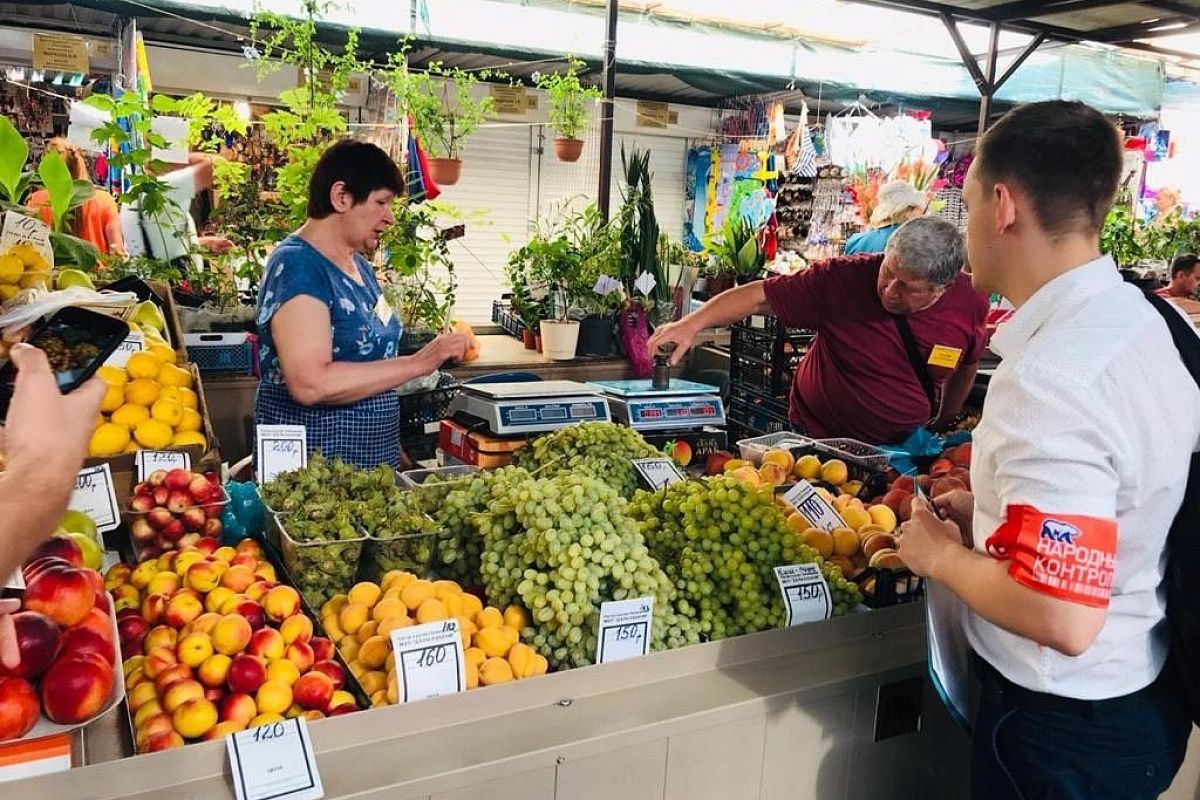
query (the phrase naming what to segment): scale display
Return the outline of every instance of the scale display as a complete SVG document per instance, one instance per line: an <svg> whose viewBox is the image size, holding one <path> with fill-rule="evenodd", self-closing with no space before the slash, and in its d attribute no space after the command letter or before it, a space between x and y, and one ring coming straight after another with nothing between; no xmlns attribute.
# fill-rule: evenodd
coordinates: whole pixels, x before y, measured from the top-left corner
<svg viewBox="0 0 1200 800"><path fill-rule="evenodd" d="M662 430L699 428L705 426L723 426L726 420L723 405L716 395L685 395L683 396L624 398L610 398L610 403L617 419L635 430Z"/></svg>
<svg viewBox="0 0 1200 800"><path fill-rule="evenodd" d="M551 431L582 422L612 421L608 401L591 387L581 383L566 381L548 381L523 383L487 384L465 387L451 403L450 412L462 411L485 421L491 434L500 436L532 434Z"/></svg>

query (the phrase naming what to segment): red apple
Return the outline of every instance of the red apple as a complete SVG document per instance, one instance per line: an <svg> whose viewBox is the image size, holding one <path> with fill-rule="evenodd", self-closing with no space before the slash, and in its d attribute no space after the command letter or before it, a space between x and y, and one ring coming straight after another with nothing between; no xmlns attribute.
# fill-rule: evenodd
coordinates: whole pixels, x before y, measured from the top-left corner
<svg viewBox="0 0 1200 800"><path fill-rule="evenodd" d="M149 495L153 488L148 482L143 481L136 484L133 488L133 497Z"/></svg>
<svg viewBox="0 0 1200 800"><path fill-rule="evenodd" d="M160 532L162 538L167 542L176 542L184 535L185 529L181 521L177 519L172 519L172 521L163 528Z"/></svg>
<svg viewBox="0 0 1200 800"><path fill-rule="evenodd" d="M206 537L220 537L223 532L223 525L219 518L207 518L203 530ZM209 508L214 508L210 506Z"/></svg>
<svg viewBox="0 0 1200 800"><path fill-rule="evenodd" d="M48 557L57 557L65 560L75 567L84 567L84 558L81 548L71 539L58 536L54 536L41 543L27 561L27 563L39 558Z"/></svg>
<svg viewBox="0 0 1200 800"><path fill-rule="evenodd" d="M171 490L165 486L158 486L153 490L152 497L156 507L166 508L171 492Z"/></svg>
<svg viewBox="0 0 1200 800"><path fill-rule="evenodd" d="M164 481L164 485L169 489L173 491L179 491L186 490L191 482L193 474L189 471L181 468L176 468L169 471Z"/></svg>
<svg viewBox="0 0 1200 800"><path fill-rule="evenodd" d="M207 518L203 510L197 507L192 507L185 510L181 516L181 520L185 529L190 532L199 532L204 529Z"/></svg>
<svg viewBox="0 0 1200 800"><path fill-rule="evenodd" d="M24 611L11 615L17 638L17 645L20 661L18 665L10 670L0 665L0 675L9 675L34 681L48 668L58 653L61 634L59 626L47 616L35 611ZM0 719L4 718L0 711Z"/></svg>
<svg viewBox="0 0 1200 800"><path fill-rule="evenodd" d="M112 669L93 656L82 655L56 660L42 678L41 693L43 710L51 721L61 724L77 724L87 721L97 714L106 702L112 690L114 678Z"/></svg>
<svg viewBox="0 0 1200 800"><path fill-rule="evenodd" d="M166 506L173 514L180 514L193 505L191 497L184 491L177 490L170 493Z"/></svg>
<svg viewBox="0 0 1200 800"><path fill-rule="evenodd" d="M333 680L327 675L322 672L313 671L302 675L293 685L292 689L294 701L306 710L324 710L329 704L336 689Z"/></svg>
<svg viewBox="0 0 1200 800"><path fill-rule="evenodd" d="M311 670L312 673L322 673L328 676L331 680L335 690L341 689L345 682L345 672L341 664L333 660L328 659L324 660L320 660L314 663Z"/></svg>
<svg viewBox="0 0 1200 800"><path fill-rule="evenodd" d="M155 507L154 499L150 494L135 495L130 502L130 510L137 513L144 513L148 512Z"/></svg>
<svg viewBox="0 0 1200 800"><path fill-rule="evenodd" d="M152 487L157 487L162 486L165 481L168 474L167 471L159 469L152 472L147 476L146 482Z"/></svg>
<svg viewBox="0 0 1200 800"><path fill-rule="evenodd" d="M161 507L156 507L147 513L145 520L157 531L161 531L169 524L174 521L174 517L168 509Z"/></svg>
<svg viewBox="0 0 1200 800"><path fill-rule="evenodd" d="M324 637L313 637L309 643L313 650L315 659L319 662L333 659L335 649L331 640Z"/></svg>
<svg viewBox="0 0 1200 800"><path fill-rule="evenodd" d="M24 608L43 613L62 626L68 627L82 620L93 609L95 590L84 570L60 567L50 567L40 573L27 584Z"/></svg>
<svg viewBox="0 0 1200 800"><path fill-rule="evenodd" d="M228 671L227 683L231 692L253 695L266 680L266 669L263 661L253 655L239 654L233 658Z"/></svg>
<svg viewBox="0 0 1200 800"><path fill-rule="evenodd" d="M39 716L39 705L37 695L30 683L22 677L0 677L0 741L22 737L32 729Z"/></svg>
<svg viewBox="0 0 1200 800"><path fill-rule="evenodd" d="M72 627L63 632L61 639L59 659L69 659L83 653L94 653L100 656L106 664L112 665L116 659L116 649L111 641L101 636L91 629L84 627Z"/></svg>

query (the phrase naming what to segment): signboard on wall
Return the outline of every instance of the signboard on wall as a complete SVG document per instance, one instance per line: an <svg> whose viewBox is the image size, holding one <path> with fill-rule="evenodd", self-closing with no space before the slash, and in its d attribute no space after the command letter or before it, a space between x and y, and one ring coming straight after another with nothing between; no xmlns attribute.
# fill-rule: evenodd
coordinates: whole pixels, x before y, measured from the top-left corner
<svg viewBox="0 0 1200 800"><path fill-rule="evenodd" d="M33 69L87 74L89 70L89 59L86 39L80 36L35 33L33 37L32 56Z"/></svg>
<svg viewBox="0 0 1200 800"><path fill-rule="evenodd" d="M519 85L514 86L492 85L489 88L489 93L494 103L496 113L502 115L509 115L524 116L529 107L526 88Z"/></svg>
<svg viewBox="0 0 1200 800"><path fill-rule="evenodd" d="M638 127L664 129L669 126L671 113L669 104L665 102L638 100L636 110Z"/></svg>

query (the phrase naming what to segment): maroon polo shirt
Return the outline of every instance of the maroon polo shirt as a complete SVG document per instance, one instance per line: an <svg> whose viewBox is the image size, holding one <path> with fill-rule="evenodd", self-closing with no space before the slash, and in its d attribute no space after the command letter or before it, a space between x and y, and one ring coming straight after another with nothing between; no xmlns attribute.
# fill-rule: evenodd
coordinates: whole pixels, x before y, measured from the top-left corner
<svg viewBox="0 0 1200 800"><path fill-rule="evenodd" d="M770 277L764 281L765 296L775 315L787 326L814 330L817 335L797 369L789 401L789 415L794 426L815 438L848 437L874 444L899 442L931 418L930 404L910 362L894 322L879 300L876 285L883 254L830 259L795 275ZM960 367L978 363L986 346L987 298L974 290L969 277L963 273L933 306L907 317L920 353L940 394L947 379ZM955 366L939 366L956 359Z"/></svg>

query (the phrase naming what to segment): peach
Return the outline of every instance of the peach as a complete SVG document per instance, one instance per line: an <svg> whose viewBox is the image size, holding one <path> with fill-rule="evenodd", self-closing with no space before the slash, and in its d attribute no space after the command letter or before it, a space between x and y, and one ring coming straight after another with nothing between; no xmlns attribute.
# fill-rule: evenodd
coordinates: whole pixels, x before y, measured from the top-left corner
<svg viewBox="0 0 1200 800"><path fill-rule="evenodd" d="M151 737L163 733L174 733L174 729L170 715L160 712L147 718L137 728L135 743L139 752L146 752L145 748L147 740Z"/></svg>
<svg viewBox="0 0 1200 800"><path fill-rule="evenodd" d="M263 580L271 582L277 582L278 580L276 572L273 566L268 562L260 561L258 565L254 570L254 574Z"/></svg>
<svg viewBox="0 0 1200 800"><path fill-rule="evenodd" d="M151 682L144 682L132 688L127 694L127 702L131 712L138 713L143 707L152 702L157 702L157 687Z"/></svg>
<svg viewBox="0 0 1200 800"><path fill-rule="evenodd" d="M167 668L161 672L154 678L154 682L160 694L165 691L167 687L178 681L191 679L193 676L193 672L192 668L184 664L177 663Z"/></svg>
<svg viewBox="0 0 1200 800"><path fill-rule="evenodd" d="M76 626L66 630L62 635L59 641L59 652L57 658L66 658L80 653L89 652L97 654L106 664L111 665L116 661L116 650L110 639L100 635L91 628Z"/></svg>
<svg viewBox="0 0 1200 800"><path fill-rule="evenodd" d="M197 669L197 679L207 688L224 688L232 660L230 656L220 653L215 653L203 661Z"/></svg>
<svg viewBox="0 0 1200 800"><path fill-rule="evenodd" d="M313 671L302 675L292 687L293 696L296 703L306 710L323 710L328 707L336 688L332 679L322 672Z"/></svg>
<svg viewBox="0 0 1200 800"><path fill-rule="evenodd" d="M146 675L142 668L138 667L128 674L125 678L125 684L127 692L139 685L146 682L153 683Z"/></svg>
<svg viewBox="0 0 1200 800"><path fill-rule="evenodd" d="M176 557L174 563L174 571L180 575L185 576L190 567L197 563L203 562L206 558L205 554L198 551L190 549L179 553Z"/></svg>
<svg viewBox="0 0 1200 800"><path fill-rule="evenodd" d="M259 560L256 555L249 553L238 553L231 561L231 566L246 566L252 573L258 566ZM256 575L255 580L259 580Z"/></svg>
<svg viewBox="0 0 1200 800"><path fill-rule="evenodd" d="M335 649L333 643L330 639L323 637L313 637L309 642L314 652L314 656L317 661L323 661L333 659Z"/></svg>
<svg viewBox="0 0 1200 800"><path fill-rule="evenodd" d="M155 625L166 620L166 611L171 599L167 594L149 594L142 600L140 612L142 617L151 625Z"/></svg>
<svg viewBox="0 0 1200 800"><path fill-rule="evenodd" d="M219 613L223 605L232 597L236 594L233 590L223 586L219 586L208 593L205 597L204 603L206 611L213 613Z"/></svg>
<svg viewBox="0 0 1200 800"><path fill-rule="evenodd" d="M253 567L242 564L230 566L221 577L221 586L227 588L235 593L243 593L254 583L258 580L253 571Z"/></svg>
<svg viewBox="0 0 1200 800"><path fill-rule="evenodd" d="M127 584L110 589L110 595L113 599L114 609L119 612L125 609L132 609L140 612L141 604L141 593L136 587Z"/></svg>
<svg viewBox="0 0 1200 800"><path fill-rule="evenodd" d="M742 466L728 472L728 475L739 482L753 488L759 487L762 483L759 473L753 466Z"/></svg>
<svg viewBox="0 0 1200 800"><path fill-rule="evenodd" d="M158 556L156 560L160 571L174 571L175 560L179 553L175 550L170 550Z"/></svg>
<svg viewBox="0 0 1200 800"><path fill-rule="evenodd" d="M218 586L221 576L216 564L208 561L199 561L188 566L185 576L185 580L188 586L204 595Z"/></svg>
<svg viewBox="0 0 1200 800"><path fill-rule="evenodd" d="M307 643L312 639L313 631L312 621L305 614L296 614L285 619L281 624L279 630L286 644L291 644L296 641Z"/></svg>
<svg viewBox="0 0 1200 800"><path fill-rule="evenodd" d="M174 646L164 646L155 647L147 652L146 660L142 669L147 678L154 680L163 672L178 663Z"/></svg>
<svg viewBox="0 0 1200 800"><path fill-rule="evenodd" d="M238 614L245 618L250 624L251 630L256 631L266 626L266 615L261 605L255 601L247 599L238 604L232 613Z"/></svg>
<svg viewBox="0 0 1200 800"><path fill-rule="evenodd" d="M143 562L133 569L129 577L129 583L140 591L146 589L152 579L160 570L159 564L153 560Z"/></svg>
<svg viewBox="0 0 1200 800"><path fill-rule="evenodd" d="M765 462L759 469L758 474L762 483L774 486L779 486L786 482L790 471L786 469L780 464L772 462Z"/></svg>
<svg viewBox="0 0 1200 800"><path fill-rule="evenodd" d="M126 564L118 562L108 569L104 575L104 587L110 591L116 588L127 583L133 571L132 567Z"/></svg>
<svg viewBox="0 0 1200 800"><path fill-rule="evenodd" d="M124 660L122 664L122 674L127 677L132 673L141 669L145 660L145 655L138 654Z"/></svg>
<svg viewBox="0 0 1200 800"><path fill-rule="evenodd" d="M282 714L292 705L293 699L292 688L283 682L269 680L262 684L256 693L255 698L256 706L261 714Z"/></svg>
<svg viewBox="0 0 1200 800"><path fill-rule="evenodd" d="M175 730L186 739L195 739L201 737L216 725L218 721L218 712L213 703L202 697L187 700L178 705L172 713L172 719Z"/></svg>
<svg viewBox="0 0 1200 800"><path fill-rule="evenodd" d="M214 559L230 564L237 554L237 552L233 546L220 546L212 554Z"/></svg>
<svg viewBox="0 0 1200 800"><path fill-rule="evenodd" d="M32 580L28 580L24 597L24 609L42 613L61 626L68 627L80 622L93 609L95 602L95 591L86 570L62 566L52 566L37 574Z"/></svg>
<svg viewBox="0 0 1200 800"><path fill-rule="evenodd" d="M347 691L339 689L334 692L330 701L328 708L337 708L344 705L349 705L357 707L357 702L353 695Z"/></svg>
<svg viewBox="0 0 1200 800"><path fill-rule="evenodd" d="M290 686L294 684L299 678L301 673L296 663L285 658L274 661L267 666L266 673L267 680L278 680L283 682Z"/></svg>
<svg viewBox="0 0 1200 800"><path fill-rule="evenodd" d="M178 747L182 747L185 743L182 737L176 731L172 730L154 734L145 739L144 746L140 748L140 752L145 753L157 752Z"/></svg>
<svg viewBox="0 0 1200 800"><path fill-rule="evenodd" d="M312 667L315 662L315 658L313 650L311 646L305 642L296 641L288 646L285 653L285 658L295 664L302 674L306 672Z"/></svg>
<svg viewBox="0 0 1200 800"><path fill-rule="evenodd" d="M262 604L268 618L275 622L281 622L289 617L299 613L301 609L301 599L299 594L293 587L281 585L270 589L263 599Z"/></svg>
<svg viewBox="0 0 1200 800"><path fill-rule="evenodd" d="M145 703L134 713L133 720L136 729L141 729L147 720L163 713L161 706L156 699Z"/></svg>
<svg viewBox="0 0 1200 800"><path fill-rule="evenodd" d="M228 694L228 692L225 688L217 687L205 689L204 697L215 704L219 705Z"/></svg>
<svg viewBox="0 0 1200 800"><path fill-rule="evenodd" d="M160 702L165 712L174 714L174 710L190 699L203 699L205 689L199 682L192 679L184 679L173 683L163 692Z"/></svg>
<svg viewBox="0 0 1200 800"><path fill-rule="evenodd" d="M246 693L239 693L229 694L220 706L220 720L236 723L244 727L252 718L259 713L253 697Z"/></svg>
<svg viewBox="0 0 1200 800"><path fill-rule="evenodd" d="M47 616L35 611L23 611L10 616L16 635L16 644L19 662L15 667L8 669L0 665L0 674L31 680L38 678L51 664L58 652L61 636L59 626Z"/></svg>
<svg viewBox="0 0 1200 800"><path fill-rule="evenodd" d="M252 694L267 680L267 670L263 660L252 655L241 654L232 658L226 679L229 689L235 693Z"/></svg>
<svg viewBox="0 0 1200 800"><path fill-rule="evenodd" d="M112 690L114 679L113 670L94 656L83 655L57 660L44 675L41 682L41 695L43 712L52 721L59 724L77 724L85 722L95 716L107 701Z"/></svg>
<svg viewBox="0 0 1200 800"><path fill-rule="evenodd" d="M207 633L191 633L179 641L177 645L177 656L181 663L193 668L197 668L214 653L213 641Z"/></svg>
<svg viewBox="0 0 1200 800"><path fill-rule="evenodd" d="M334 686L334 690L341 689L345 682L345 671L341 664L334 660L325 659L316 661L310 671L322 673L330 678Z"/></svg>
<svg viewBox="0 0 1200 800"><path fill-rule="evenodd" d="M217 740L223 739L227 736L241 731L245 729L245 725L243 724L230 721L224 721L216 724L206 733L201 738L206 741Z"/></svg>
<svg viewBox="0 0 1200 800"><path fill-rule="evenodd" d="M150 630L143 641L144 650L147 655L154 649L161 646L165 646L169 647L173 650L177 642L178 634L175 629L167 625L158 625Z"/></svg>
<svg viewBox="0 0 1200 800"><path fill-rule="evenodd" d="M246 651L252 655L261 656L269 661L284 657L286 647L282 636L279 631L272 628L263 628L254 632L252 636Z"/></svg>
<svg viewBox="0 0 1200 800"><path fill-rule="evenodd" d="M321 710L309 710L303 713L302 717L309 721L314 721L327 718L326 716Z"/></svg>
<svg viewBox="0 0 1200 800"><path fill-rule="evenodd" d="M219 609L219 613L224 614L236 613L238 607L248 601L248 598L243 594L234 593L226 598L222 603Z"/></svg>
<svg viewBox="0 0 1200 800"><path fill-rule="evenodd" d="M248 724L246 728L250 729L285 721L283 715L278 713L262 713L253 718Z"/></svg>
<svg viewBox="0 0 1200 800"><path fill-rule="evenodd" d="M202 602L193 594L180 592L171 598L166 608L165 619L172 627L181 628L199 617L204 611Z"/></svg>
<svg viewBox="0 0 1200 800"><path fill-rule="evenodd" d="M188 627L190 633L205 633L211 636L212 632L223 617L220 613L206 612L192 622Z"/></svg>
<svg viewBox="0 0 1200 800"><path fill-rule="evenodd" d="M207 555L215 555L221 548L218 539L206 536L197 536L195 543L195 547L199 550Z"/></svg>
<svg viewBox="0 0 1200 800"><path fill-rule="evenodd" d="M230 614L222 617L216 624L212 632L212 640L217 652L231 656L243 651L251 641L254 632L249 621L243 616L236 614Z"/></svg>
<svg viewBox="0 0 1200 800"><path fill-rule="evenodd" d="M250 538L240 540L235 547L236 552L240 555L247 554L259 559L262 555L262 548L258 541Z"/></svg>
<svg viewBox="0 0 1200 800"><path fill-rule="evenodd" d="M273 581L259 579L248 587L244 593L247 598L256 602L261 602L269 590L278 584Z"/></svg>
<svg viewBox="0 0 1200 800"><path fill-rule="evenodd" d="M145 590L147 594L161 594L169 597L181 586L182 580L180 576L172 571L159 571L150 581Z"/></svg>

